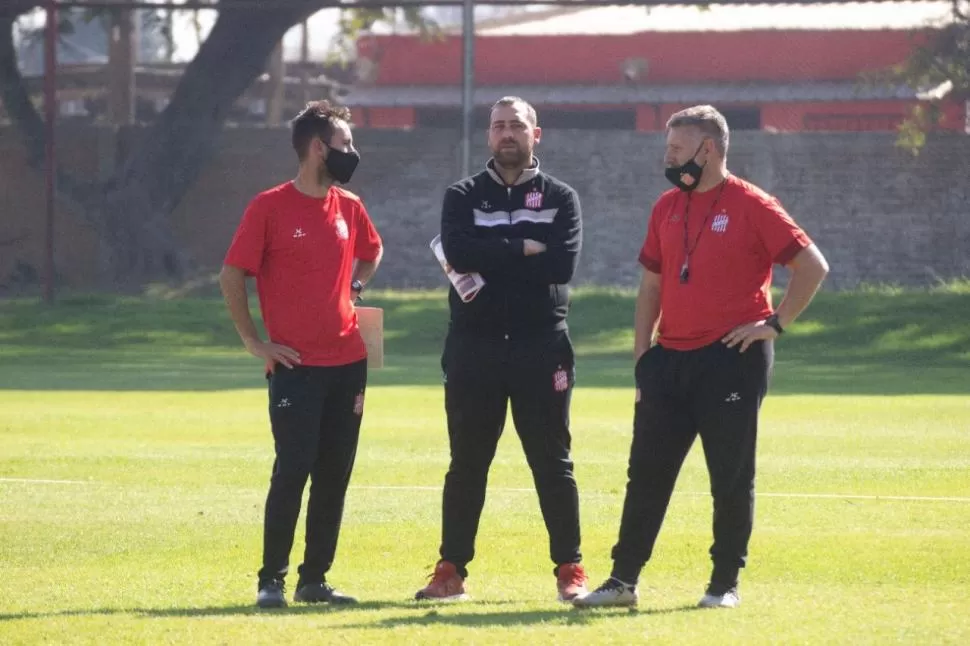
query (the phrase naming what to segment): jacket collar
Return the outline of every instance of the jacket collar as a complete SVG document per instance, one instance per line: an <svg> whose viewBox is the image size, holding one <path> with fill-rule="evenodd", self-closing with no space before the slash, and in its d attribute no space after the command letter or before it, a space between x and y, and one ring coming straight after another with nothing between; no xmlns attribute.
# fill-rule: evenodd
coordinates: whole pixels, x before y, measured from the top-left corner
<svg viewBox="0 0 970 646"><path fill-rule="evenodd" d="M516 180L513 185L519 185L524 184L536 178L539 173L540 163L539 158L533 155L533 162L531 166L523 170L519 177ZM495 182L504 187L507 186L504 180L495 168L495 163L494 158L490 158L486 164L486 171Z"/></svg>

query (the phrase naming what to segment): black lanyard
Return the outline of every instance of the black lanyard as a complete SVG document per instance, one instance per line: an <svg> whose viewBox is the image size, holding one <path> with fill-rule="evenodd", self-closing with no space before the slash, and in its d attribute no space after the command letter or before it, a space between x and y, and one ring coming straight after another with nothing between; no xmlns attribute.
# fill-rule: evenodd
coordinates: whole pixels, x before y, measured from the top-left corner
<svg viewBox="0 0 970 646"><path fill-rule="evenodd" d="M683 245L685 256L684 260L680 273L680 282L686 284L689 280L690 273L689 266L690 257L696 249L700 238L704 230L720 199L727 181L726 177L721 183L717 195L696 236L692 246L688 246L688 225L689 211L692 194L692 192L688 193L684 216L683 239Z"/></svg>

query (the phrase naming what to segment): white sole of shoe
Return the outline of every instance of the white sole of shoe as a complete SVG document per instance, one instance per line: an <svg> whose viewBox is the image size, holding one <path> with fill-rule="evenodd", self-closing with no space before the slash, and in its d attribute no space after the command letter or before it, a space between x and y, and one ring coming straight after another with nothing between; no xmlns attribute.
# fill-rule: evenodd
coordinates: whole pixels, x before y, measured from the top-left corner
<svg viewBox="0 0 970 646"><path fill-rule="evenodd" d="M436 602L443 602L450 603L457 602L468 601L472 598L466 593L462 593L462 594L445 597L416 597L415 601Z"/></svg>
<svg viewBox="0 0 970 646"><path fill-rule="evenodd" d="M583 598L577 598L572 601L573 606L578 608L623 607L631 608L638 606L638 599L627 601L603 603L599 603L587 601Z"/></svg>
<svg viewBox="0 0 970 646"><path fill-rule="evenodd" d="M702 599L697 606L698 608L709 609L734 609L740 606L740 601L731 602L711 601L706 601Z"/></svg>

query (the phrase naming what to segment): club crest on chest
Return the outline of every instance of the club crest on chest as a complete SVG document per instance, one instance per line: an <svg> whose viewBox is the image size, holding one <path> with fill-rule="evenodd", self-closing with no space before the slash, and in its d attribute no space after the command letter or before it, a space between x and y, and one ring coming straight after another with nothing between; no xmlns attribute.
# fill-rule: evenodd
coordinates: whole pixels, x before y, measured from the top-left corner
<svg viewBox="0 0 970 646"><path fill-rule="evenodd" d="M533 209L539 209L542 207L543 199L542 193L536 190L526 193L524 204L526 208Z"/></svg>

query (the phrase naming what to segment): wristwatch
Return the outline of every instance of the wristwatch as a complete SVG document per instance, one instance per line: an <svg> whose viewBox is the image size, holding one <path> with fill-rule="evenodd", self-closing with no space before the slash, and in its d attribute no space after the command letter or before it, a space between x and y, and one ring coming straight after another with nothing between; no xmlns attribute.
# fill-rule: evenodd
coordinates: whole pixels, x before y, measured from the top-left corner
<svg viewBox="0 0 970 646"><path fill-rule="evenodd" d="M773 313L764 321L765 325L766 325L772 328L780 335L784 333L784 328L780 325L777 313Z"/></svg>
<svg viewBox="0 0 970 646"><path fill-rule="evenodd" d="M351 297L359 303L361 301L360 294L364 289L364 284L358 280L354 280L350 285ZM353 294L356 293L356 296Z"/></svg>

